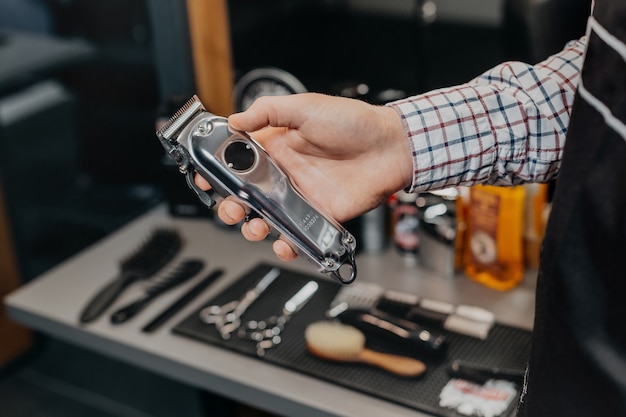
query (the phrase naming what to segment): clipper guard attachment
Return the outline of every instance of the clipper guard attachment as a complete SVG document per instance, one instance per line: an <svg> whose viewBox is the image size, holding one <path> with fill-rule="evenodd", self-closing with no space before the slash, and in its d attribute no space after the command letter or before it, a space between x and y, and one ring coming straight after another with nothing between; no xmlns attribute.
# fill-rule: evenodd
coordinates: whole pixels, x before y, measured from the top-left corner
<svg viewBox="0 0 626 417"><path fill-rule="evenodd" d="M180 172L186 175L188 184L204 204L211 207L214 203L207 193L197 187L192 179L195 171L211 184L213 190L223 197L234 196L246 207L249 215L262 217L270 226L275 236L283 236L297 253L315 264L318 271L334 277L344 284L353 282L357 273L355 258L356 240L343 226L309 202L295 186L283 168L279 166L255 140L246 133L230 130L227 119L209 113L195 95L157 132L157 136L165 149L178 165Z"/></svg>

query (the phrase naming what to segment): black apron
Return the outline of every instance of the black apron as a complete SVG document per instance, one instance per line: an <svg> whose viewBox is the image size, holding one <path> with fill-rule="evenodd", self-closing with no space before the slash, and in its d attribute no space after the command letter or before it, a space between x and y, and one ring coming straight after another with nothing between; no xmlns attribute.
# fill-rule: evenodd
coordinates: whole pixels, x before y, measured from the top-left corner
<svg viewBox="0 0 626 417"><path fill-rule="evenodd" d="M538 281L533 342L527 377L527 386L517 415L526 417L626 416L626 139L609 126L603 116L579 89L572 112L562 166L558 177L552 210L544 243ZM626 60L592 31L588 44L582 75L582 82L588 92L601 101L622 124L626 124ZM597 0L593 14L598 22L624 44L626 40L626 0Z"/></svg>

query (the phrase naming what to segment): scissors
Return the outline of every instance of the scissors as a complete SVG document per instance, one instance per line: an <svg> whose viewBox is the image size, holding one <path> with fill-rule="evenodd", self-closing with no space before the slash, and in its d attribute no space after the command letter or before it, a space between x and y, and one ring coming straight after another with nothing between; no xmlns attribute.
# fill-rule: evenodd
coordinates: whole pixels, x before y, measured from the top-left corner
<svg viewBox="0 0 626 417"><path fill-rule="evenodd" d="M243 297L238 300L234 300L222 305L214 305L208 306L202 309L199 314L200 320L208 324L213 324L219 332L222 338L225 340L229 339L231 334L241 326L241 317L247 309L266 289L280 274L280 268L273 268L261 278L254 287L245 292Z"/></svg>
<svg viewBox="0 0 626 417"><path fill-rule="evenodd" d="M238 333L239 337L246 337L256 342L257 356L263 356L266 350L278 345L282 340L281 335L285 327L291 316L301 310L304 305L311 299L318 289L319 285L315 281L311 280L305 284L302 288L285 303L281 313L260 321L252 320L248 321L244 327L240 329Z"/></svg>

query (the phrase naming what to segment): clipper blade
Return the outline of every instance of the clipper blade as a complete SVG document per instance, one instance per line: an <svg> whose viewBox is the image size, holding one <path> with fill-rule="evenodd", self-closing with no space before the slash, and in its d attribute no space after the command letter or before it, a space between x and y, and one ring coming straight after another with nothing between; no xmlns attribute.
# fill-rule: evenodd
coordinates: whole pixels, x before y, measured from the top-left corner
<svg viewBox="0 0 626 417"><path fill-rule="evenodd" d="M157 136L164 138L170 141L175 140L175 134L192 118L200 111L206 111L204 106L196 95L193 95L165 124L161 129L157 131Z"/></svg>

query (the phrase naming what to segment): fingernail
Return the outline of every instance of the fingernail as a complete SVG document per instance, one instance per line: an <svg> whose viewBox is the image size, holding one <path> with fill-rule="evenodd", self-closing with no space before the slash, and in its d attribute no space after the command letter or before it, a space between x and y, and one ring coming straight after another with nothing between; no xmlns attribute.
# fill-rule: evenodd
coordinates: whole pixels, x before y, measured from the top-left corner
<svg viewBox="0 0 626 417"><path fill-rule="evenodd" d="M224 215L231 221L236 221L238 213L236 213L237 209L229 205L225 205L224 210Z"/></svg>
<svg viewBox="0 0 626 417"><path fill-rule="evenodd" d="M256 221L253 221L248 223L248 230L253 236L258 237L263 237L266 233L265 228L263 224Z"/></svg>

